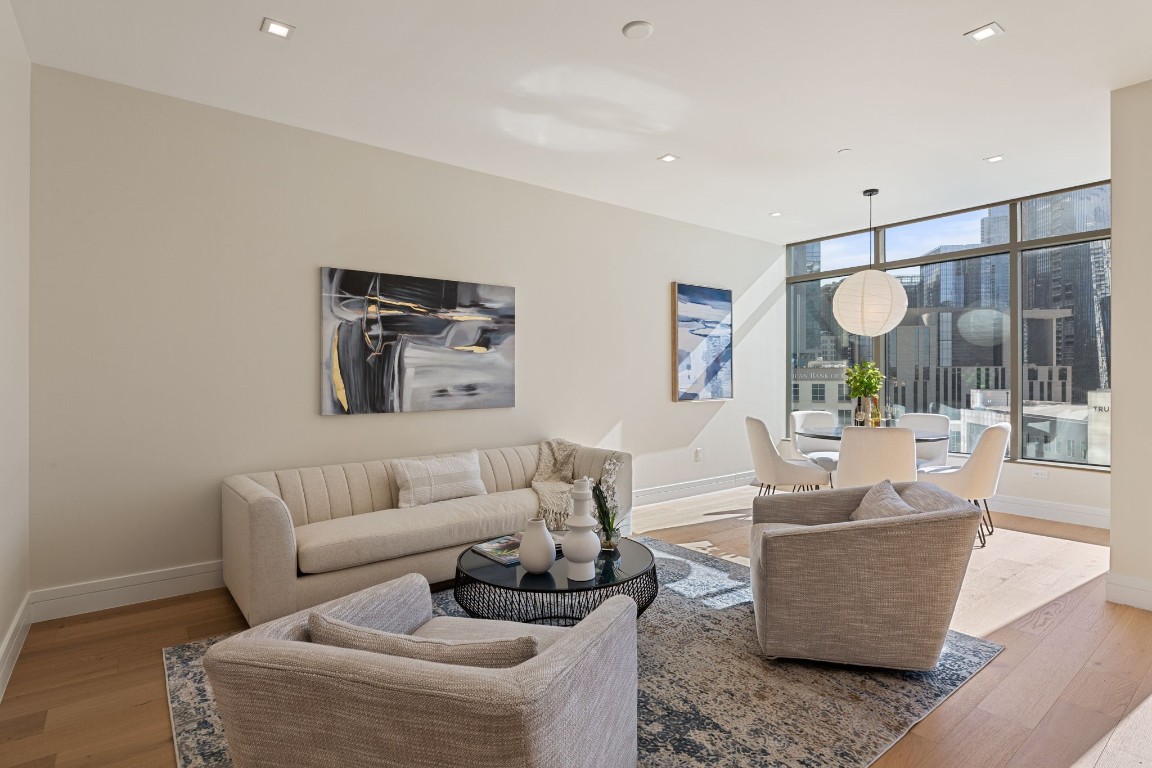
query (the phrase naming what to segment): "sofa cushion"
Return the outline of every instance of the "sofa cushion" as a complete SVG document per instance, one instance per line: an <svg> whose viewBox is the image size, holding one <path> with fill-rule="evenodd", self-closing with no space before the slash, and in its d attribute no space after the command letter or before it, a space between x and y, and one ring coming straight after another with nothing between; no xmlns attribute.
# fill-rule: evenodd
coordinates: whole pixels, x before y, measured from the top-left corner
<svg viewBox="0 0 1152 768"><path fill-rule="evenodd" d="M299 569L304 573L323 573L434 550L481 541L522 529L537 510L537 496L530 488L493 494L443 501L405 510L385 510L322 521L297 527L295 531Z"/></svg>
<svg viewBox="0 0 1152 768"><path fill-rule="evenodd" d="M399 508L409 508L440 501L485 494L487 490L482 480L477 450L423 458L393 460L390 465L399 490Z"/></svg>
<svg viewBox="0 0 1152 768"><path fill-rule="evenodd" d="M898 494L890 481L886 480L876 484L866 493L857 509L851 513L849 520L862 520L901 516L916 513L917 509L911 506Z"/></svg>
<svg viewBox="0 0 1152 768"><path fill-rule="evenodd" d="M398 634L355 625L314 612L309 615L308 624L312 642L326 645L416 659L439 663L491 668L505 668L515 666L534 657L537 652L537 639L529 634L509 638L455 641Z"/></svg>

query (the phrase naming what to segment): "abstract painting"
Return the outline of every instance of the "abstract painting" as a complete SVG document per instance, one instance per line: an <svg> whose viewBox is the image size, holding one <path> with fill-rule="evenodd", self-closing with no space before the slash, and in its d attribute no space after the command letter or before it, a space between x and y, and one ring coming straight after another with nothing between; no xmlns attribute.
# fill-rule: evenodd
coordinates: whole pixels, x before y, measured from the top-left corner
<svg viewBox="0 0 1152 768"><path fill-rule="evenodd" d="M733 379L732 294L731 290L673 283L675 356L674 399L678 401L705 401L731 399L733 395Z"/></svg>
<svg viewBox="0 0 1152 768"><path fill-rule="evenodd" d="M510 287L332 268L322 268L322 362L321 411L323 415L385 413L509 407L515 406L515 289Z"/></svg>

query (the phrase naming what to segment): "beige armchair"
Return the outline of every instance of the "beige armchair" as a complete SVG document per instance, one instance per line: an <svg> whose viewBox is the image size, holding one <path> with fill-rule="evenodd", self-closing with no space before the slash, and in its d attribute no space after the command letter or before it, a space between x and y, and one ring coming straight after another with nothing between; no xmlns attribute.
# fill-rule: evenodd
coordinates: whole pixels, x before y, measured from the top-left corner
<svg viewBox="0 0 1152 768"><path fill-rule="evenodd" d="M613 596L572 629L450 617L434 617L427 580L412 574L262 625L216 644L203 662L217 700L232 759L237 768L293 766L300 768L372 767L409 768L464 766L471 768L635 768L637 757L637 686L636 605L628 596ZM310 643L307 617L314 611L341 621L385 631L450 641L499 639L529 635L537 637L538 655L512 668L486 668L451 665Z"/></svg>
<svg viewBox="0 0 1152 768"><path fill-rule="evenodd" d="M765 656L811 659L849 664L919 670L934 669L942 649L970 557L981 511L970 503L928 483L899 483L894 486L904 501L922 512L893 517L852 521L850 517L869 489L865 487L759 497L754 500L750 551L752 588L758 640Z"/></svg>

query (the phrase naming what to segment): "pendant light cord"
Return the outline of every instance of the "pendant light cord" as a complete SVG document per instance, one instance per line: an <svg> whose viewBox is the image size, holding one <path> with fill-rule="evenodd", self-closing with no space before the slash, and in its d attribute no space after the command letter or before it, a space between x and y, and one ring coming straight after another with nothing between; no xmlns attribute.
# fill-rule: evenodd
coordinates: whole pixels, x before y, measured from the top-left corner
<svg viewBox="0 0 1152 768"><path fill-rule="evenodd" d="M879 189L871 188L863 191L863 195L869 199L869 249L870 258L868 267L872 268L874 264L874 260L875 232L873 226L873 197L879 193Z"/></svg>

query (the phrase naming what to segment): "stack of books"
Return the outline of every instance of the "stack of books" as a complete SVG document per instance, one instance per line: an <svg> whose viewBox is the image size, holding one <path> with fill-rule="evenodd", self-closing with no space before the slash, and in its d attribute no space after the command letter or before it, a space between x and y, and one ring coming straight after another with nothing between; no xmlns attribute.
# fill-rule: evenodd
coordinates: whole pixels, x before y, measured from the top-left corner
<svg viewBox="0 0 1152 768"><path fill-rule="evenodd" d="M523 532L518 532L513 534L500 537L473 545L472 550L503 565L519 565L519 548ZM557 556L561 554L561 547L565 531L550 532L555 542Z"/></svg>

